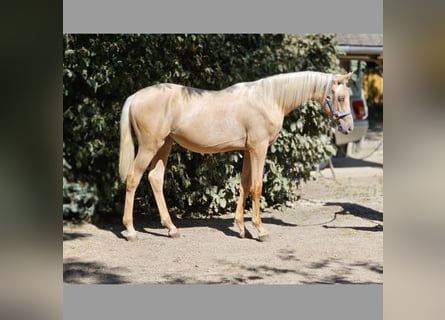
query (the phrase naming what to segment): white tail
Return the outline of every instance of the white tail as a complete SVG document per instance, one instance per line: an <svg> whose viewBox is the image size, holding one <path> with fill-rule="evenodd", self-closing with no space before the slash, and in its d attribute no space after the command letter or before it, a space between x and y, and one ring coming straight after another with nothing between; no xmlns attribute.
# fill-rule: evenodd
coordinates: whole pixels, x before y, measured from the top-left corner
<svg viewBox="0 0 445 320"><path fill-rule="evenodd" d="M119 171L122 182L125 182L128 171L134 160L134 145L131 133L131 127L129 115L130 107L134 94L126 99L125 103L123 107L122 112L120 123L120 146L119 167Z"/></svg>

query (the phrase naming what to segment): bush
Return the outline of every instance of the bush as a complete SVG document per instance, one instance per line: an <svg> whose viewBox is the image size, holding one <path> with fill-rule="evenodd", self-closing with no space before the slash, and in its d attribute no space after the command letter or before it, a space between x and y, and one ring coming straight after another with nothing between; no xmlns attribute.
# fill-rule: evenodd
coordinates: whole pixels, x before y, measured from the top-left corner
<svg viewBox="0 0 445 320"><path fill-rule="evenodd" d="M78 203L77 209L86 213L77 215L84 217L96 208L99 213L121 213L125 189L118 176L119 124L121 109L126 97L141 88L158 83L171 82L206 89L221 89L238 82L255 80L273 74L303 70L334 71L337 67L334 35L308 35L304 37L277 35L68 35L64 36L63 86L64 138L63 159L73 166L64 169L64 198L71 206L64 206L64 214ZM277 142L270 148L265 169L263 195L263 205L279 204L294 199L292 191L299 181L307 179L310 171L321 159L329 156L334 149L326 135L331 129L325 115L316 104L310 103L294 112L287 117ZM214 155L204 155L192 153L174 145L166 174L164 191L169 206L185 209L192 208L214 212L233 210L236 205L242 160L242 153L236 152ZM145 178L139 187L137 195L147 197L149 204L155 206Z"/></svg>
<svg viewBox="0 0 445 320"><path fill-rule="evenodd" d="M90 220L94 213L96 205L98 201L97 192L96 188L94 186L90 186L86 183L78 183L76 182L72 183L68 182L67 178L63 176L63 217L75 220ZM72 168L63 158L64 171Z"/></svg>

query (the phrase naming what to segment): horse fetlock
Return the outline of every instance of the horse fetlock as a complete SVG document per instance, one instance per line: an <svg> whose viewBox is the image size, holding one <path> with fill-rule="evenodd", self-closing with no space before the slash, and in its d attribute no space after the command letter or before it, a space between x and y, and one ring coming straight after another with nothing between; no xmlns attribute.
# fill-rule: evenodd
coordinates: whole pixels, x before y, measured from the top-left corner
<svg viewBox="0 0 445 320"><path fill-rule="evenodd" d="M123 224L126 228L130 230L133 229L133 221L132 217L126 217L124 216L122 220Z"/></svg>
<svg viewBox="0 0 445 320"><path fill-rule="evenodd" d="M258 237L259 241L264 241L269 240L269 234L268 232L261 223L257 223L259 224L254 224L258 231Z"/></svg>
<svg viewBox="0 0 445 320"><path fill-rule="evenodd" d="M241 238L245 238L245 228L244 226L240 227L239 225L239 237Z"/></svg>
<svg viewBox="0 0 445 320"><path fill-rule="evenodd" d="M132 242L137 240L137 233L138 232L134 231L125 230L120 233L127 239L125 240Z"/></svg>
<svg viewBox="0 0 445 320"><path fill-rule="evenodd" d="M169 237L174 238L179 238L180 236L179 230L176 228L172 229L169 229L168 233Z"/></svg>
<svg viewBox="0 0 445 320"><path fill-rule="evenodd" d="M176 229L176 227L172 222L172 220L168 217L166 218L161 218L161 225L169 229L170 230Z"/></svg>
<svg viewBox="0 0 445 320"><path fill-rule="evenodd" d="M241 222L235 218L234 224L239 230L239 237L241 238L245 238L245 227L243 222Z"/></svg>
<svg viewBox="0 0 445 320"><path fill-rule="evenodd" d="M270 235L267 233L262 233L264 234L259 234L258 240L261 242L269 241L270 239Z"/></svg>
<svg viewBox="0 0 445 320"><path fill-rule="evenodd" d="M252 217L252 224L260 233L263 232L264 228L262 225L262 224L261 220L258 219L254 217Z"/></svg>

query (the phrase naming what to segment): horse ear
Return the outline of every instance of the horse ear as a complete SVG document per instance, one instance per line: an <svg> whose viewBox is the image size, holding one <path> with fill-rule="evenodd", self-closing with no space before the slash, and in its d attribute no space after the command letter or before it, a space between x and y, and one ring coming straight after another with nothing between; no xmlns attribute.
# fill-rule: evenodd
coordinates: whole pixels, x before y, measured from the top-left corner
<svg viewBox="0 0 445 320"><path fill-rule="evenodd" d="M334 78L335 81L339 84L344 82L350 79L353 73L354 72L349 72L348 74L342 75L336 75Z"/></svg>

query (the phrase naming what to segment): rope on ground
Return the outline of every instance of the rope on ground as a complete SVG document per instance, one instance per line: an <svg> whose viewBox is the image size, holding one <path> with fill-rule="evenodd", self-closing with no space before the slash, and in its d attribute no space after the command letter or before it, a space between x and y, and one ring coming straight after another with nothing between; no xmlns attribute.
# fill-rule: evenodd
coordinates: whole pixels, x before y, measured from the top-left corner
<svg viewBox="0 0 445 320"><path fill-rule="evenodd" d="M356 158L359 160L363 160L368 158L372 155L377 151L379 150L383 143L383 139L382 139L376 148L367 155L361 158Z"/></svg>

